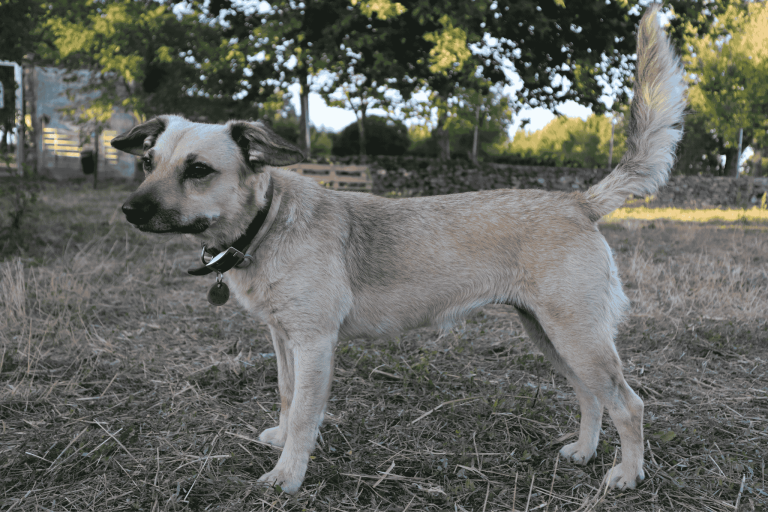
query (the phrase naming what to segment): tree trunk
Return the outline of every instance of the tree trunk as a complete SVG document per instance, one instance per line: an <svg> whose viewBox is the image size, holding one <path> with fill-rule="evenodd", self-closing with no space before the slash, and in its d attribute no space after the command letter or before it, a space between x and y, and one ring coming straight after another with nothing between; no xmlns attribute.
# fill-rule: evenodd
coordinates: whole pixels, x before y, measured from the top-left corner
<svg viewBox="0 0 768 512"><path fill-rule="evenodd" d="M752 157L752 176L757 177L761 177L765 171L762 166L763 150L762 148L756 148Z"/></svg>
<svg viewBox="0 0 768 512"><path fill-rule="evenodd" d="M367 141L365 128L366 116L367 105L363 103L360 108L360 114L358 117L357 121L359 132L359 152L360 162L364 164L367 162Z"/></svg>
<svg viewBox="0 0 768 512"><path fill-rule="evenodd" d="M309 127L309 105L308 101L309 97L309 77L308 73L304 72L300 77L300 83L301 87L300 92L300 103L301 107L300 118L300 148L304 152L305 158L309 158L311 154L311 135Z"/></svg>
<svg viewBox="0 0 768 512"><path fill-rule="evenodd" d="M740 128L738 138L738 147L734 164L734 176L738 177L739 173L740 166L740 162L743 148L742 145L743 129Z"/></svg>
<svg viewBox="0 0 768 512"><path fill-rule="evenodd" d="M442 161L446 161L450 160L450 140L448 131L445 127L447 120L447 111L444 111L438 115L438 122L435 131L438 147L438 159Z"/></svg>
<svg viewBox="0 0 768 512"><path fill-rule="evenodd" d="M93 156L94 166L94 173L93 188L96 189L97 187L97 182L99 167L99 152L101 129L99 128L94 131L94 152Z"/></svg>
<svg viewBox="0 0 768 512"><path fill-rule="evenodd" d="M471 157L472 162L477 166L478 160L478 143L479 135L480 113L480 105L476 106L475 124L474 129L472 150Z"/></svg>
<svg viewBox="0 0 768 512"><path fill-rule="evenodd" d="M737 153L738 149L735 147L730 147L725 150L726 161L725 168L723 171L724 176L736 177L738 170L738 166L735 162L737 159Z"/></svg>

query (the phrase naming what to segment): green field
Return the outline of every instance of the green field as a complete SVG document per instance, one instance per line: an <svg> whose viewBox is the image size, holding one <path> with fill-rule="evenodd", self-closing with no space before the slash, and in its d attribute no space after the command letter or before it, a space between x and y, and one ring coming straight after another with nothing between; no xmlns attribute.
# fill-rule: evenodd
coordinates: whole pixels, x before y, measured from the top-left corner
<svg viewBox="0 0 768 512"><path fill-rule="evenodd" d="M260 431L275 424L279 405L276 365L267 331L231 302L220 308L211 307L204 298L211 279L187 277L185 269L197 262L199 247L181 238L144 235L126 225L119 208L131 189L117 185L95 191L87 187L48 185L22 222L22 230L3 242L0 269L0 510L15 511L145 510L490 511L500 510L738 511L768 510L765 469L768 441L768 223L755 218L694 223L612 217L600 226L614 251L632 309L616 340L630 385L645 399L646 480L635 492L606 491L600 480L616 459L618 435L606 415L597 460L582 468L556 459L558 450L578 428L579 409L572 390L531 345L512 310L503 306L488 306L441 338L433 329L418 329L391 340L360 339L340 344L328 418L300 493L291 497L255 486L257 478L273 467L280 452L255 441Z"/></svg>

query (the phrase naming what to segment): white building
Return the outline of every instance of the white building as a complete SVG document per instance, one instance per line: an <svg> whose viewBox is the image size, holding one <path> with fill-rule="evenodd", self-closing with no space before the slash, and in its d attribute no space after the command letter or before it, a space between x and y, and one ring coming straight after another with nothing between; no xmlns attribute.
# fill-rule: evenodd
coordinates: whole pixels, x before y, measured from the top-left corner
<svg viewBox="0 0 768 512"><path fill-rule="evenodd" d="M98 96L98 91L83 91L88 83L89 74L86 70L74 72L50 67L25 68L24 77L27 123L32 125L35 151L26 155L25 162L35 166L39 175L57 179L69 179L83 176L80 157L82 149L96 149L98 154L98 168L99 178L120 178L133 179L136 167L136 156L116 151L109 143L116 135L132 128L136 123L132 114L115 111L99 137L96 148L91 131L77 123L67 111L79 107L87 107L89 101Z"/></svg>

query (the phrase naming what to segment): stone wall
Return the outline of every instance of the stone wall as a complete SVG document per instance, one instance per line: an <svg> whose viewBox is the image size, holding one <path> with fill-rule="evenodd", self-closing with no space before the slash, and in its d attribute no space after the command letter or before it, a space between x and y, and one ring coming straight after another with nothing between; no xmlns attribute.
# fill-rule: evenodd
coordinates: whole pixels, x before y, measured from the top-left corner
<svg viewBox="0 0 768 512"><path fill-rule="evenodd" d="M520 166L503 164L481 163L476 166L467 161L457 160L443 163L430 159L411 157L370 157L373 180L373 192L379 194L402 192L417 195L432 195L501 188L534 188L566 191L585 190L609 174L607 169L591 169L560 167ZM672 176L667 186L649 201L649 205L686 207L690 208L717 207L727 208L744 207L760 203L762 196L768 192L768 178L679 176ZM359 163L359 158L335 158L336 163Z"/></svg>

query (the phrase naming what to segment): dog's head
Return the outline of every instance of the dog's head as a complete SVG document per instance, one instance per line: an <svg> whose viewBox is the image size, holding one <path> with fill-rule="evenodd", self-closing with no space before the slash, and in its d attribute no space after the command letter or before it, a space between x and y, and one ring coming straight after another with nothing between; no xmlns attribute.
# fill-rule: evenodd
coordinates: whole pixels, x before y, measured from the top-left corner
<svg viewBox="0 0 768 512"><path fill-rule="evenodd" d="M264 204L269 177L263 171L266 166L282 166L300 162L304 158L300 150L282 139L261 122L231 121L224 125L194 123L177 116L160 116L114 138L111 143L116 149L141 156L146 179L121 207L127 219L141 230L156 233L182 233L193 234L213 243L229 243L240 235L255 214Z"/></svg>

